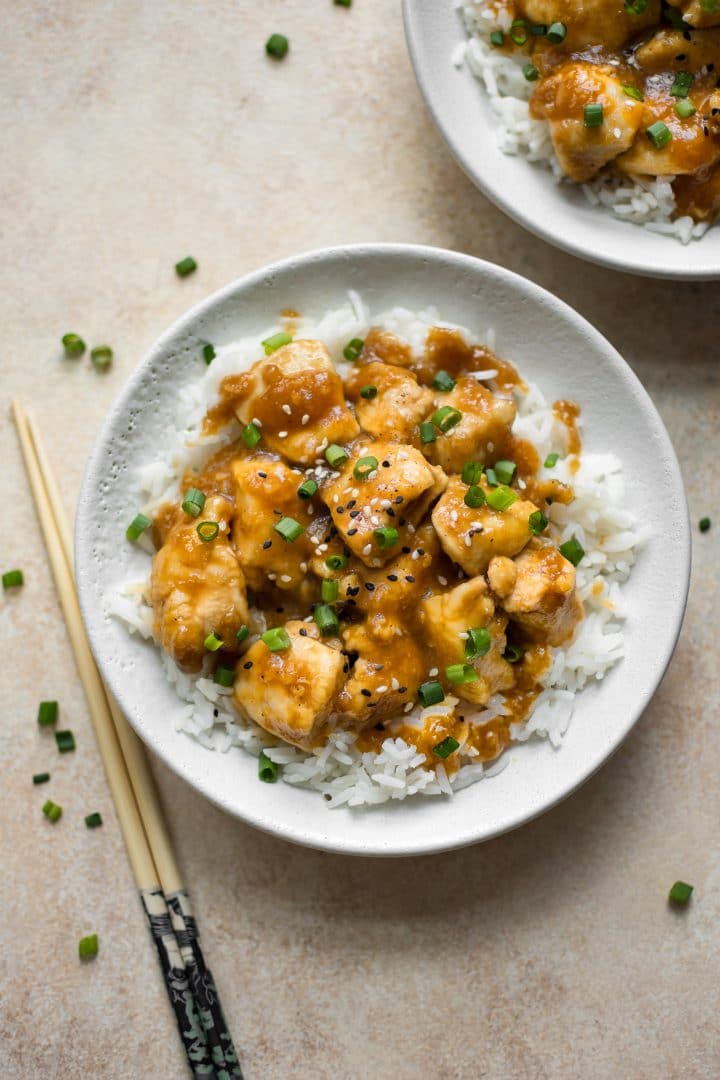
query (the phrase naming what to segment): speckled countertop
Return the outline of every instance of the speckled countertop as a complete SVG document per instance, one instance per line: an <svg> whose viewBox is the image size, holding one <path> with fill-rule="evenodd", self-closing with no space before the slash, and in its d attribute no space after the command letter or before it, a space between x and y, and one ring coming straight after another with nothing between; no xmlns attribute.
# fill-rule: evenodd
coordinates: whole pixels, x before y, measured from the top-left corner
<svg viewBox="0 0 720 1080"><path fill-rule="evenodd" d="M0 1055L3 1078L183 1078L185 1066L134 889L46 562L8 411L13 395L34 406L67 500L73 506L87 454L108 406L150 343L192 303L244 272L299 250L345 241L416 241L465 250L513 268L560 295L594 323L624 354L654 398L680 454L694 524L703 513L715 517L714 530L694 537L693 583L683 635L663 687L623 748L579 793L536 822L499 840L448 855L394 862L339 858L291 847L224 816L157 763L154 768L204 932L204 941L249 1078L596 1078L717 1077L720 1073L717 958L720 944L718 590L719 492L718 286L646 281L595 268L555 251L512 224L478 194L454 164L424 111L406 56L398 5L387 0L356 0L350 11L323 0L198 4L168 0L34 0L0 9L5 52L0 74L4 150L0 174L2 372L0 376L1 567L22 566L28 584L0 606L2 798L0 802ZM68 328L113 345L117 360L108 376L60 358L57 340ZM79 745L61 759L34 719L41 698L57 698ZM697 886L689 911L677 914L666 906L667 887L679 876ZM291 55L280 65L265 59L262 42L275 29L291 37ZM80 966L76 939L93 928L102 936L96 962ZM189 252L201 263L195 276L179 283L171 267ZM55 828L39 812L48 791L66 810ZM87 832L81 816L96 809L104 815L103 829ZM53 784L33 789L31 775L49 767Z"/></svg>

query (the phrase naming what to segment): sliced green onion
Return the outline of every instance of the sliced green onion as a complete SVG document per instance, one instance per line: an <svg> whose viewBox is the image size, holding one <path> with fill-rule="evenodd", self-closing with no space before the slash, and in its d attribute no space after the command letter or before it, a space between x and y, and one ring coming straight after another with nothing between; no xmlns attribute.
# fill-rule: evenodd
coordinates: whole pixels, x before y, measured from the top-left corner
<svg viewBox="0 0 720 1080"><path fill-rule="evenodd" d="M517 467L515 463L511 461L503 459L496 462L493 468L497 481L502 484L510 484L515 476Z"/></svg>
<svg viewBox="0 0 720 1080"><path fill-rule="evenodd" d="M368 400L374 399L377 395L378 391L376 386L372 385L366 385L361 388L360 392L360 396L365 399Z"/></svg>
<svg viewBox="0 0 720 1080"><path fill-rule="evenodd" d="M291 647L291 640L289 635L283 627L276 627L266 631L261 635L261 639L271 652L281 652Z"/></svg>
<svg viewBox="0 0 720 1080"><path fill-rule="evenodd" d="M490 631L485 627L468 628L465 644L465 654L468 659L475 659L485 655L489 652L492 642Z"/></svg>
<svg viewBox="0 0 720 1080"><path fill-rule="evenodd" d="M338 634L339 630L339 622L338 617L334 609L327 604L322 604L315 607L313 613L313 617L316 624L322 635Z"/></svg>
<svg viewBox="0 0 720 1080"><path fill-rule="evenodd" d="M427 681L420 686L417 692L420 702L425 708L439 703L443 701L445 696L442 686L438 681Z"/></svg>
<svg viewBox="0 0 720 1080"><path fill-rule="evenodd" d="M289 49L289 40L285 35L278 33L273 33L266 42L265 46L265 50L268 55L275 59L281 59L285 57Z"/></svg>
<svg viewBox="0 0 720 1080"><path fill-rule="evenodd" d="M242 430L241 436L245 444L249 449L253 449L261 440L261 431L254 423L250 422Z"/></svg>
<svg viewBox="0 0 720 1080"><path fill-rule="evenodd" d="M318 485L316 481L312 479L306 479L299 487L296 492L301 499L307 500L313 497L318 492Z"/></svg>
<svg viewBox="0 0 720 1080"><path fill-rule="evenodd" d="M684 71L677 71L675 78L670 90L671 96L684 99L687 98L689 91L693 83L693 77L692 73Z"/></svg>
<svg viewBox="0 0 720 1080"><path fill-rule="evenodd" d="M640 102L644 102L644 94L636 87L629 84L623 84L622 88L625 95Z"/></svg>
<svg viewBox="0 0 720 1080"><path fill-rule="evenodd" d="M689 31L693 29L689 24L685 22L683 17L677 9L664 5L663 9L663 13L672 26L673 28L685 31ZM701 7L703 1L701 0Z"/></svg>
<svg viewBox="0 0 720 1080"><path fill-rule="evenodd" d="M223 687L228 688L232 686L234 681L235 673L233 668L220 665L217 669L214 676L214 681L219 685Z"/></svg>
<svg viewBox="0 0 720 1080"><path fill-rule="evenodd" d="M336 469L348 461L348 455L342 446L335 444L331 444L326 448L325 453L326 459L331 466Z"/></svg>
<svg viewBox="0 0 720 1080"><path fill-rule="evenodd" d="M76 745L72 731L68 730L64 730L55 732L55 736L57 747L60 753L65 753L75 751Z"/></svg>
<svg viewBox="0 0 720 1080"><path fill-rule="evenodd" d="M86 351L86 345L82 338L75 333L65 333L61 340L67 357L74 358L81 356Z"/></svg>
<svg viewBox="0 0 720 1080"><path fill-rule="evenodd" d="M292 342L292 336L286 332L280 332L269 337L261 342L264 350L265 354L269 356L280 348Z"/></svg>
<svg viewBox="0 0 720 1080"><path fill-rule="evenodd" d="M4 589L15 587L21 587L24 583L24 579L23 572L17 568L6 572L2 574L2 584Z"/></svg>
<svg viewBox="0 0 720 1080"><path fill-rule="evenodd" d="M214 631L211 631L204 640L204 648L210 652L216 652L223 647L224 643L223 639L216 635Z"/></svg>
<svg viewBox="0 0 720 1080"><path fill-rule="evenodd" d="M564 557L576 567L584 556L585 552L582 546L575 536L561 545L560 544L559 551Z"/></svg>
<svg viewBox="0 0 720 1080"><path fill-rule="evenodd" d="M676 881L671 888L669 894L669 901L674 904L682 906L687 904L694 890L693 886L682 881Z"/></svg>
<svg viewBox="0 0 720 1080"><path fill-rule="evenodd" d="M646 11L648 4L648 0L625 0L624 8L627 13L634 16L638 16L642 14Z"/></svg>
<svg viewBox="0 0 720 1080"><path fill-rule="evenodd" d="M486 499L485 493L481 487L476 485L471 485L465 493L463 501L465 505L471 508L477 508L481 506L485 503Z"/></svg>
<svg viewBox="0 0 720 1080"><path fill-rule="evenodd" d="M504 33L500 30L494 30L490 35L490 42L493 46L498 47L502 47L505 41L504 37Z"/></svg>
<svg viewBox="0 0 720 1080"><path fill-rule="evenodd" d="M553 23L548 27L546 35L547 39L553 44L560 44L565 39L567 32L565 24L559 21Z"/></svg>
<svg viewBox="0 0 720 1080"><path fill-rule="evenodd" d="M214 347L211 343L208 343L203 346L202 353L203 358L206 365L210 365L210 364L216 356L216 351Z"/></svg>
<svg viewBox="0 0 720 1080"><path fill-rule="evenodd" d="M51 800L47 800L42 808L42 812L50 821L54 823L58 821L62 814L62 807L55 803Z"/></svg>
<svg viewBox="0 0 720 1080"><path fill-rule="evenodd" d="M656 149L661 149L669 143L672 139L672 133L665 123L661 121L658 121L646 129L646 135Z"/></svg>
<svg viewBox="0 0 720 1080"><path fill-rule="evenodd" d="M84 820L87 828L92 829L102 826L103 822L100 812L94 812L86 816Z"/></svg>
<svg viewBox="0 0 720 1080"><path fill-rule="evenodd" d="M674 109L677 116L681 119L688 119L696 113L696 108L689 99L681 99L676 102Z"/></svg>
<svg viewBox="0 0 720 1080"><path fill-rule="evenodd" d="M91 934L80 939L78 946L78 951L80 959L89 959L97 955L98 951L98 934Z"/></svg>
<svg viewBox="0 0 720 1080"><path fill-rule="evenodd" d="M461 412L450 406L444 406L433 414L432 419L433 424L441 431L445 433L457 424L462 418Z"/></svg>
<svg viewBox="0 0 720 1080"><path fill-rule="evenodd" d="M482 476L483 468L481 462L470 461L464 464L462 469L461 478L464 483L468 485L476 485Z"/></svg>
<svg viewBox="0 0 720 1080"><path fill-rule="evenodd" d="M184 512L193 517L197 517L200 513L205 505L206 497L204 493L198 489L190 487L187 491L181 504Z"/></svg>
<svg viewBox="0 0 720 1080"><path fill-rule="evenodd" d="M45 783L50 780L50 774L46 772L33 775L32 781L34 785L40 785Z"/></svg>
<svg viewBox="0 0 720 1080"><path fill-rule="evenodd" d="M272 528L278 533L288 542L294 542L305 530L301 524L291 517L285 516L280 519Z"/></svg>
<svg viewBox="0 0 720 1080"><path fill-rule="evenodd" d="M534 535L540 535L547 527L548 523L548 519L544 513L538 510L533 512L529 515L528 523L529 531Z"/></svg>
<svg viewBox="0 0 720 1080"><path fill-rule="evenodd" d="M44 727L52 726L56 723L58 716L58 701L44 701L39 704L37 719L39 726Z"/></svg>
<svg viewBox="0 0 720 1080"><path fill-rule="evenodd" d="M554 452L549 454L546 458L544 462L544 467L551 468L555 466L559 458L559 454Z"/></svg>
<svg viewBox="0 0 720 1080"><path fill-rule="evenodd" d="M448 736L434 747L432 752L443 760L446 759L459 748L459 742L451 736Z"/></svg>
<svg viewBox="0 0 720 1080"><path fill-rule="evenodd" d="M179 277L183 278L193 273L197 268L197 261L192 257L188 256L181 260L175 264L175 271Z"/></svg>
<svg viewBox="0 0 720 1080"><path fill-rule="evenodd" d="M261 751L258 760L258 776L261 781L265 783L274 783L277 779L279 771L279 766L268 757L263 750Z"/></svg>
<svg viewBox="0 0 720 1080"><path fill-rule="evenodd" d="M510 663L516 663L523 657L523 650L518 646L514 644L508 644L503 655L504 659Z"/></svg>
<svg viewBox="0 0 720 1080"><path fill-rule="evenodd" d="M334 0L335 6L352 7L352 0Z"/></svg>
<svg viewBox="0 0 720 1080"><path fill-rule="evenodd" d="M699 520L698 526L701 533L707 532L711 527L711 519L708 517L704 517Z"/></svg>
<svg viewBox="0 0 720 1080"><path fill-rule="evenodd" d="M518 494L505 485L499 485L488 493L486 497L488 505L493 509L497 511L502 512L506 510L518 500Z"/></svg>
<svg viewBox="0 0 720 1080"><path fill-rule="evenodd" d="M460 685L472 682L477 681L479 677L477 672L471 664L461 663L446 666L445 673L448 681L454 684Z"/></svg>
<svg viewBox="0 0 720 1080"><path fill-rule="evenodd" d="M499 482L495 472L494 468L488 467L485 470L486 479L489 486L497 487Z"/></svg>
<svg viewBox="0 0 720 1080"><path fill-rule="evenodd" d="M219 534L219 525L217 522L207 521L203 521L196 526L196 530L201 540L206 543L215 540Z"/></svg>
<svg viewBox="0 0 720 1080"><path fill-rule="evenodd" d="M602 102L588 103L584 107L584 126L588 128L602 127L604 119L604 111Z"/></svg>
<svg viewBox="0 0 720 1080"><path fill-rule="evenodd" d="M147 528L151 527L152 520L144 514L139 513L128 526L126 530L126 538L133 542L137 540Z"/></svg>
<svg viewBox="0 0 720 1080"><path fill-rule="evenodd" d="M521 46L527 43L528 37L528 25L524 19L514 19L511 25L510 37L514 44Z"/></svg>
<svg viewBox="0 0 720 1080"><path fill-rule="evenodd" d="M455 380L446 370L441 370L437 372L432 381L432 387L439 391L448 392L453 390L456 384Z"/></svg>
<svg viewBox="0 0 720 1080"><path fill-rule="evenodd" d="M539 77L539 70L532 62L528 62L523 65L522 71L524 76L527 81L532 82L536 81Z"/></svg>
<svg viewBox="0 0 720 1080"><path fill-rule="evenodd" d="M547 32L547 26L544 24L531 24L530 29L530 36L546 36Z"/></svg>
<svg viewBox="0 0 720 1080"><path fill-rule="evenodd" d="M329 579L323 579L321 583L321 594L322 600L328 603L332 603L336 601L338 597L338 590L339 588L337 580Z"/></svg>
<svg viewBox="0 0 720 1080"><path fill-rule="evenodd" d="M393 527L388 526L374 529L373 534L377 546L382 550L387 550L399 542L399 533L397 529Z"/></svg>
<svg viewBox="0 0 720 1080"><path fill-rule="evenodd" d="M237 631L235 635L237 641L241 643L246 640L250 633L248 625L243 624Z"/></svg>
<svg viewBox="0 0 720 1080"><path fill-rule="evenodd" d="M355 338L350 340L343 350L343 355L346 360L353 362L357 360L361 354L364 344L364 339Z"/></svg>
<svg viewBox="0 0 720 1080"><path fill-rule="evenodd" d="M426 421L419 424L419 429L421 441L423 444L427 444L435 442L437 437L435 428L432 422Z"/></svg>
<svg viewBox="0 0 720 1080"><path fill-rule="evenodd" d="M366 480L371 473L377 470L379 464L377 458L373 456L368 456L359 459L354 466L353 473L356 480Z"/></svg>
<svg viewBox="0 0 720 1080"><path fill-rule="evenodd" d="M104 371L111 366L113 358L113 351L111 347L106 345L92 347L90 355L91 361L97 370Z"/></svg>
<svg viewBox="0 0 720 1080"><path fill-rule="evenodd" d="M337 570L345 568L347 566L348 560L347 556L339 554L335 554L326 558L325 563L326 567L332 570Z"/></svg>

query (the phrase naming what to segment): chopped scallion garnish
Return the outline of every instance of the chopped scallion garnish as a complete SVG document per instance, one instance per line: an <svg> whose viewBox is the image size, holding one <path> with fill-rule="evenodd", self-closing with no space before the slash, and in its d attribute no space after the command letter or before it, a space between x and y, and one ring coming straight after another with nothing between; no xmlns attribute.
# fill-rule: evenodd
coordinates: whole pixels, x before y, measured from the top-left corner
<svg viewBox="0 0 720 1080"><path fill-rule="evenodd" d="M204 639L204 648L210 652L216 652L223 647L225 641L212 630Z"/></svg>
<svg viewBox="0 0 720 1080"><path fill-rule="evenodd" d="M34 774L32 780L34 785L40 785L45 783L50 780L50 774L46 772L42 773Z"/></svg>
<svg viewBox="0 0 720 1080"><path fill-rule="evenodd" d="M208 366L216 356L216 351L214 347L211 343L206 343L203 347L202 351L203 359Z"/></svg>
<svg viewBox="0 0 720 1080"><path fill-rule="evenodd" d="M342 446L335 444L330 444L325 451L325 457L332 468L337 469L345 463L348 459L348 455Z"/></svg>
<svg viewBox="0 0 720 1080"><path fill-rule="evenodd" d="M468 659L475 659L485 655L489 652L492 642L490 631L485 627L468 628L465 644L465 654Z"/></svg>
<svg viewBox="0 0 720 1080"><path fill-rule="evenodd" d="M54 823L58 821L62 814L62 807L51 800L47 800L42 808L42 812L50 821Z"/></svg>
<svg viewBox="0 0 720 1080"><path fill-rule="evenodd" d="M544 467L549 468L554 467L557 462L559 458L559 454L552 451L546 458L544 462Z"/></svg>
<svg viewBox="0 0 720 1080"><path fill-rule="evenodd" d="M346 360L353 362L357 360L361 354L364 344L364 339L355 338L350 340L343 350L343 355Z"/></svg>
<svg viewBox="0 0 720 1080"><path fill-rule="evenodd" d="M90 353L91 361L97 370L103 371L107 370L111 366L113 358L113 351L111 347L106 345L100 345L92 348Z"/></svg>
<svg viewBox="0 0 720 1080"><path fill-rule="evenodd" d="M270 355L282 347L292 342L292 336L286 332L279 332L261 342L266 356Z"/></svg>
<svg viewBox="0 0 720 1080"><path fill-rule="evenodd" d="M648 4L648 0L625 0L624 4L624 8L627 13L634 16L638 16L642 14L646 11Z"/></svg>
<svg viewBox="0 0 720 1080"><path fill-rule="evenodd" d="M460 685L472 682L477 681L479 677L477 672L471 664L463 663L458 663L446 666L445 673L448 681L454 684Z"/></svg>
<svg viewBox="0 0 720 1080"><path fill-rule="evenodd" d="M338 597L338 581L333 579L323 579L321 583L321 594L322 600L328 603L332 603L336 601Z"/></svg>
<svg viewBox="0 0 720 1080"><path fill-rule="evenodd" d="M84 820L87 828L92 829L102 826L103 822L100 812L94 812L86 816Z"/></svg>
<svg viewBox="0 0 720 1080"><path fill-rule="evenodd" d="M261 431L254 423L250 422L243 429L241 435L244 443L249 449L253 449L261 440Z"/></svg>
<svg viewBox="0 0 720 1080"><path fill-rule="evenodd" d="M444 760L446 759L459 748L459 743L453 736L448 736L435 746L432 751L435 755Z"/></svg>
<svg viewBox="0 0 720 1080"><path fill-rule="evenodd" d="M695 887L682 881L676 881L671 888L669 894L669 901L674 904L684 906L688 903Z"/></svg>
<svg viewBox="0 0 720 1080"><path fill-rule="evenodd" d="M465 505L473 509L481 506L485 503L486 499L485 493L481 487L477 485L471 485L465 493L463 501Z"/></svg>
<svg viewBox="0 0 720 1080"><path fill-rule="evenodd" d="M496 462L493 468L497 481L502 484L510 484L515 476L517 467L515 463L511 461L503 459Z"/></svg>
<svg viewBox="0 0 720 1080"><path fill-rule="evenodd" d="M516 663L523 657L523 650L518 646L514 644L508 644L503 655L505 660L511 663Z"/></svg>
<svg viewBox="0 0 720 1080"><path fill-rule="evenodd" d="M291 647L291 640L289 635L283 627L276 627L266 631L261 635L261 639L271 652L281 652Z"/></svg>
<svg viewBox="0 0 720 1080"><path fill-rule="evenodd" d="M437 438L436 430L434 424L429 421L424 421L419 426L420 437L423 444L427 444L435 442Z"/></svg>
<svg viewBox="0 0 720 1080"><path fill-rule="evenodd" d="M261 751L258 759L258 776L261 781L265 783L274 783L277 779L279 771L279 766L268 757L264 751Z"/></svg>
<svg viewBox="0 0 720 1080"><path fill-rule="evenodd" d="M697 111L695 105L688 99L680 99L675 103L674 110L677 116L683 120L688 119L694 115Z"/></svg>
<svg viewBox="0 0 720 1080"><path fill-rule="evenodd" d="M427 681L420 686L417 692L420 702L425 708L439 703L443 701L445 696L442 686L438 681Z"/></svg>
<svg viewBox="0 0 720 1080"><path fill-rule="evenodd" d="M373 534L377 546L382 550L387 550L399 542L399 533L397 529L393 527L388 526L374 529Z"/></svg>
<svg viewBox="0 0 720 1080"><path fill-rule="evenodd" d="M97 955L99 946L97 934L91 934L80 939L78 946L78 951L80 959L89 959Z"/></svg>
<svg viewBox="0 0 720 1080"><path fill-rule="evenodd" d="M206 497L202 491L191 486L186 492L181 505L184 512L193 517L197 517L200 513L205 505Z"/></svg>
<svg viewBox="0 0 720 1080"><path fill-rule="evenodd" d="M486 497L487 503L492 509L503 513L519 499L517 493L505 485L501 484L489 492Z"/></svg>
<svg viewBox="0 0 720 1080"><path fill-rule="evenodd" d="M339 630L339 622L338 617L334 609L327 604L322 604L315 607L313 613L313 617L316 624L322 635L338 634Z"/></svg>
<svg viewBox="0 0 720 1080"><path fill-rule="evenodd" d="M337 570L345 568L347 566L348 560L347 556L339 554L335 554L326 558L325 565L332 570Z"/></svg>
<svg viewBox="0 0 720 1080"><path fill-rule="evenodd" d="M449 406L444 406L433 414L432 419L433 424L442 432L445 433L455 426L462 418L461 412L453 407Z"/></svg>
<svg viewBox="0 0 720 1080"><path fill-rule="evenodd" d="M546 35L547 39L553 44L560 44L565 38L567 34L567 30L565 24L559 21L553 23L548 27Z"/></svg>
<svg viewBox="0 0 720 1080"><path fill-rule="evenodd" d="M142 534L148 528L152 525L152 520L144 514L138 513L126 529L126 538L134 543Z"/></svg>
<svg viewBox="0 0 720 1080"><path fill-rule="evenodd" d="M432 381L432 385L436 390L444 392L449 392L453 390L456 384L455 380L446 370L441 370L437 372Z"/></svg>
<svg viewBox="0 0 720 1080"><path fill-rule="evenodd" d="M237 642L242 643L249 635L250 631L247 625L243 624L237 631L235 635Z"/></svg>
<svg viewBox="0 0 720 1080"><path fill-rule="evenodd" d="M510 32L510 37L515 45L522 46L528 41L528 25L524 19L519 18L512 21Z"/></svg>
<svg viewBox="0 0 720 1080"><path fill-rule="evenodd" d="M377 395L378 391L376 386L372 385L367 385L362 387L360 391L360 395L363 399L370 400L374 399Z"/></svg>
<svg viewBox="0 0 720 1080"><path fill-rule="evenodd" d="M588 128L602 127L604 119L604 111L602 102L587 103L584 107L584 126Z"/></svg>
<svg viewBox="0 0 720 1080"><path fill-rule="evenodd" d="M181 260L175 264L175 271L179 277L183 278L193 273L197 268L197 261L192 257L188 256Z"/></svg>
<svg viewBox="0 0 720 1080"><path fill-rule="evenodd" d="M693 83L693 77L692 73L684 71L677 71L674 81L670 89L671 96L684 99L687 98L689 91Z"/></svg>
<svg viewBox="0 0 720 1080"><path fill-rule="evenodd" d="M576 537L572 538L559 546L559 551L573 566L577 567L579 563L585 554L584 549Z"/></svg>
<svg viewBox="0 0 720 1080"><path fill-rule="evenodd" d="M485 472L486 480L489 486L497 487L499 482L495 472L494 468L490 467L486 467Z"/></svg>
<svg viewBox="0 0 720 1080"><path fill-rule="evenodd" d="M622 88L625 95L637 101L642 102L644 101L644 94L636 87L629 84L623 84Z"/></svg>
<svg viewBox="0 0 720 1080"><path fill-rule="evenodd" d="M523 65L522 71L526 80L532 82L536 81L539 77L539 70L533 63L528 62Z"/></svg>
<svg viewBox="0 0 720 1080"><path fill-rule="evenodd" d="M353 474L356 480L366 480L371 473L377 470L379 464L377 458L373 456L366 456L358 460L355 465L353 470Z"/></svg>
<svg viewBox="0 0 720 1080"><path fill-rule="evenodd" d="M223 687L228 688L233 685L235 674L233 668L220 665L215 672L214 680L217 684Z"/></svg>
<svg viewBox="0 0 720 1080"><path fill-rule="evenodd" d="M301 524L291 517L285 516L280 519L273 527L274 531L281 535L287 542L293 542L306 531Z"/></svg>
<svg viewBox="0 0 720 1080"><path fill-rule="evenodd" d="M493 30L490 35L490 42L493 46L498 47L502 47L504 44L504 33L500 30Z"/></svg>
<svg viewBox="0 0 720 1080"><path fill-rule="evenodd" d="M646 135L656 149L661 149L667 145L672 139L672 133L665 123L661 121L657 121L646 129Z"/></svg>
<svg viewBox="0 0 720 1080"><path fill-rule="evenodd" d="M58 701L44 701L39 704L37 719L39 726L44 727L52 726L56 723L58 716Z"/></svg>
<svg viewBox="0 0 720 1080"><path fill-rule="evenodd" d="M219 534L219 525L217 522L207 521L203 521L197 525L196 530L201 540L206 543L215 540Z"/></svg>
<svg viewBox="0 0 720 1080"><path fill-rule="evenodd" d="M67 333L61 338L66 356L70 358L76 358L82 355L86 349L86 345L82 338L75 333Z"/></svg>
<svg viewBox="0 0 720 1080"><path fill-rule="evenodd" d="M548 523L548 519L544 513L540 510L532 512L529 516L528 523L529 531L534 535L540 535L547 527Z"/></svg>
<svg viewBox="0 0 720 1080"><path fill-rule="evenodd" d="M462 469L461 478L464 483L470 485L477 484L482 475L483 467L480 462L470 461L464 464Z"/></svg>
<svg viewBox="0 0 720 1080"><path fill-rule="evenodd" d="M271 57L278 60L285 57L289 49L289 40L285 35L278 33L273 33L267 40L265 46L266 53Z"/></svg>
<svg viewBox="0 0 720 1080"><path fill-rule="evenodd" d="M68 730L56 731L55 736L57 747L60 753L65 753L75 751L76 745L72 731Z"/></svg>
<svg viewBox="0 0 720 1080"><path fill-rule="evenodd" d="M298 487L297 492L298 496L303 500L307 500L313 497L318 492L318 485L316 481L312 479L307 479Z"/></svg>
<svg viewBox="0 0 720 1080"><path fill-rule="evenodd" d="M2 574L2 584L4 589L23 586L24 582L23 572L18 569L13 569Z"/></svg>
<svg viewBox="0 0 720 1080"><path fill-rule="evenodd" d="M704 517L699 520L698 527L701 532L707 532L711 527L711 519L708 517Z"/></svg>

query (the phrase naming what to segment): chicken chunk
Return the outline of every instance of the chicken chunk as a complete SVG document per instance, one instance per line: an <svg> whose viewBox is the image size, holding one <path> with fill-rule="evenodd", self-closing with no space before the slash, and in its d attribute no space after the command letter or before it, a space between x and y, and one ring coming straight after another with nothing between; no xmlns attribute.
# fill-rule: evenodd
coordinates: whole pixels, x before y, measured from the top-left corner
<svg viewBox="0 0 720 1080"><path fill-rule="evenodd" d="M280 739L307 750L312 748L314 739L330 714L344 680L344 658L340 650L318 640L317 630L302 621L288 622L285 627L291 641L290 648L277 652L271 652L261 639L250 647L237 667L233 691L233 701L240 714Z"/></svg>
<svg viewBox="0 0 720 1080"><path fill-rule="evenodd" d="M711 0L668 0L669 5L679 10L684 21L691 27L700 28L716 26L720 25L720 4L713 4Z"/></svg>
<svg viewBox="0 0 720 1080"><path fill-rule="evenodd" d="M720 62L720 29L705 31L660 30L638 48L634 55L634 60L644 73L653 73L662 74L668 72L687 71L695 75L712 64L717 69Z"/></svg>
<svg viewBox="0 0 720 1080"><path fill-rule="evenodd" d="M517 555L530 540L529 517L537 508L533 503L520 498L504 511L497 511L485 504L478 508L465 506L464 497L468 488L459 478L454 476L432 512L432 521L443 548L448 556L461 566L468 575L474 576L485 572L494 555ZM486 492L492 489L484 488Z"/></svg>
<svg viewBox="0 0 720 1080"><path fill-rule="evenodd" d="M441 469L429 465L421 453L411 446L383 441L359 440L353 447L348 461L341 468L338 476L324 485L320 494L330 511L335 526L348 548L368 566L381 566L396 556L432 503L445 488L447 478ZM361 459L373 457L378 465L363 479L358 479L353 470ZM377 536L376 529L393 528L398 534L397 541L389 542L391 534L384 538Z"/></svg>
<svg viewBox="0 0 720 1080"><path fill-rule="evenodd" d="M706 171L720 160L720 139L717 124L713 124L712 109L720 97L716 90L713 94L698 88L692 89L688 97L696 109L695 114L687 118L680 118L675 111L676 99L670 94L669 87L645 96L643 126L646 130L655 122L662 121L671 132L672 139L659 149L646 137L638 138L632 148L618 158L616 164L621 172L634 175L671 176L694 175Z"/></svg>
<svg viewBox="0 0 720 1080"><path fill-rule="evenodd" d="M321 342L312 340L297 340L280 348L254 365L247 373L234 377L234 389L223 384L223 394L233 393L237 418L244 425L255 419L260 421L264 445L286 456L290 461L307 465L312 464L330 443L347 443L359 433L358 425L344 398L343 386L326 348Z"/></svg>
<svg viewBox="0 0 720 1080"><path fill-rule="evenodd" d="M485 705L494 693L509 688L515 679L511 666L502 656L506 643L504 630L506 621L503 617L494 618L495 606L483 577L476 577L455 587L449 591L424 600L420 606L420 618L422 627L436 659L436 664L443 676L446 667L452 664L466 662L464 634L471 628L484 627L489 629L492 639L491 649L483 656L475 659L472 663L479 676L475 681L452 686L453 693L475 704Z"/></svg>
<svg viewBox="0 0 720 1080"><path fill-rule="evenodd" d="M584 610L575 590L575 568L554 546L537 541L515 559L516 579L510 591L503 596L501 604L512 620L518 622L532 637L551 645L560 645L572 637ZM490 582L498 581L498 559L493 559L489 569Z"/></svg>
<svg viewBox="0 0 720 1080"><path fill-rule="evenodd" d="M494 395L471 375L458 378L454 389L448 393L438 393L435 398L434 410L447 406L457 409L461 414L461 420L445 433L438 432L436 440L422 447L428 459L441 466L447 472L460 472L464 464L469 460L485 462L489 457L493 459L501 456L500 449L509 437L511 427L516 415L515 401Z"/></svg>
<svg viewBox="0 0 720 1080"><path fill-rule="evenodd" d="M259 592L269 581L282 590L296 589L306 576L307 564L317 545L317 532L323 529L322 521L309 514L309 504L298 497L297 491L304 477L283 462L266 457L235 458L231 465L235 484L236 513L233 528L233 540L237 556L251 588ZM303 527L303 533L290 542L274 528L286 516Z"/></svg>
<svg viewBox="0 0 720 1080"><path fill-rule="evenodd" d="M427 666L422 649L413 634L404 629L400 623L386 618L381 623L372 621L344 628L342 634L345 650L352 662L349 677L338 698L339 713L348 713L361 724L378 722L398 714L407 702L414 700L418 685L427 677Z"/></svg>
<svg viewBox="0 0 720 1080"><path fill-rule="evenodd" d="M623 0L524 0L523 6L526 17L532 22L547 25L560 21L567 27L566 44L571 47L596 46L601 42L609 49L618 49L644 30L658 23L660 14L660 0L651 0L641 14L629 14Z"/></svg>
<svg viewBox="0 0 720 1080"><path fill-rule="evenodd" d="M419 385L416 376L406 369L379 362L374 362L358 367L347 384L347 396L355 402L356 414L361 427L371 435L395 441L409 441L432 405L433 395L431 391ZM371 398L362 396L360 392L366 386L376 387L376 395Z"/></svg>
<svg viewBox="0 0 720 1080"><path fill-rule="evenodd" d="M531 108L533 115L547 119L554 148L564 173L577 182L587 182L606 165L632 146L643 118L643 104L624 93L621 80L613 67L581 61L566 63L549 77L542 79L532 99ZM585 116L585 105L603 105L603 120L599 126L587 126Z"/></svg>
<svg viewBox="0 0 720 1080"><path fill-rule="evenodd" d="M708 176L704 173L697 177L680 177L673 186L678 214L689 215L696 221L712 221L720 212L720 166L716 166Z"/></svg>
<svg viewBox="0 0 720 1080"><path fill-rule="evenodd" d="M231 652L236 648L236 632L249 618L244 576L228 539L231 504L223 495L207 498L202 514L203 521L217 522L220 530L216 539L204 543L197 531L198 520L184 515L169 531L163 545L154 557L151 579L151 600L154 611L154 635L180 667L187 671L199 671L207 654L204 643L210 632L222 639Z"/></svg>

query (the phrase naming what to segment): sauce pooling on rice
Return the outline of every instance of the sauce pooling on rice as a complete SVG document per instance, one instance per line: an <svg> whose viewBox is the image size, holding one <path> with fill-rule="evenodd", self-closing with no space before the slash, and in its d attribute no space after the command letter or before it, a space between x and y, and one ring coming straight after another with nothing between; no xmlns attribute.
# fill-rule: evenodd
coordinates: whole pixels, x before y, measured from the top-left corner
<svg viewBox="0 0 720 1080"><path fill-rule="evenodd" d="M468 344L457 331L433 326L420 351L380 327L345 347L347 362L335 367L323 342L278 335L265 343L266 355L245 372L227 376L203 424L206 433L235 429L235 438L197 471L184 476L179 501L162 506L153 523L156 548L150 591L156 638L184 671L215 670L217 680L232 688L236 711L278 738L306 750L323 745L338 727L357 732L359 749L377 751L388 735L401 737L425 756L425 765L455 771L461 760L494 760L513 739L513 726L527 720L551 660L552 648L569 643L584 612L575 587L575 566L583 554L578 542L555 546L548 519L552 503L572 504L572 487L552 477L553 455L544 463L531 443L512 432L517 410L513 392L527 389L513 366L483 346ZM557 401L554 414L568 428L563 452L580 453L577 405Z"/></svg>

